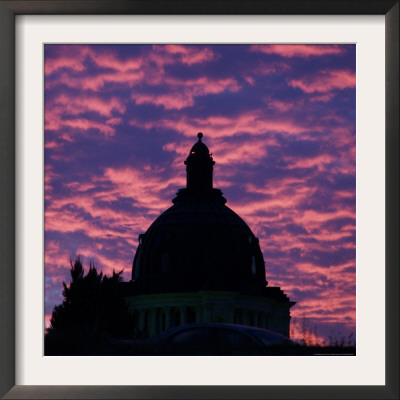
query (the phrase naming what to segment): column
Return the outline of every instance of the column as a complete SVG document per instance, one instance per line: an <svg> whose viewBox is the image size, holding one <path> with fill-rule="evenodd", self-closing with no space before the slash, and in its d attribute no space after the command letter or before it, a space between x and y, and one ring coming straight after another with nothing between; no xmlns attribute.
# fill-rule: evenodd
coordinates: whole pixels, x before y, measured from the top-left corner
<svg viewBox="0 0 400 400"><path fill-rule="evenodd" d="M213 322L212 319L212 310L210 305L205 305L204 308L203 322L208 323Z"/></svg>
<svg viewBox="0 0 400 400"><path fill-rule="evenodd" d="M251 317L250 314L250 310L245 310L245 324L247 325L251 325L251 320L250 322Z"/></svg>
<svg viewBox="0 0 400 400"><path fill-rule="evenodd" d="M145 318L145 309L141 309L139 312L138 327L138 331L142 331L144 330Z"/></svg>
<svg viewBox="0 0 400 400"><path fill-rule="evenodd" d="M185 320L186 322L186 315L185 311L186 311L185 307L181 307L183 306L179 307L180 318L180 322L179 325L182 325L186 323Z"/></svg>
<svg viewBox="0 0 400 400"><path fill-rule="evenodd" d="M155 313L153 308L152 308L148 310L148 327L147 331L149 336L151 336L154 334L155 328L155 323L154 319Z"/></svg>
<svg viewBox="0 0 400 400"><path fill-rule="evenodd" d="M196 323L201 323L202 321L202 306L200 305L196 307L195 306L196 314Z"/></svg>
<svg viewBox="0 0 400 400"><path fill-rule="evenodd" d="M171 309L170 307L166 307L164 308L165 316L165 330L169 329L171 326Z"/></svg>
<svg viewBox="0 0 400 400"><path fill-rule="evenodd" d="M257 315L257 322L256 320L257 327L262 328L263 328L263 314L262 312L258 312Z"/></svg>
<svg viewBox="0 0 400 400"><path fill-rule="evenodd" d="M166 312L165 307L160 309L160 332L166 330Z"/></svg>
<svg viewBox="0 0 400 400"><path fill-rule="evenodd" d="M228 312L228 321L226 322L231 323L233 324L234 323L234 319L235 309L232 307L231 307Z"/></svg>

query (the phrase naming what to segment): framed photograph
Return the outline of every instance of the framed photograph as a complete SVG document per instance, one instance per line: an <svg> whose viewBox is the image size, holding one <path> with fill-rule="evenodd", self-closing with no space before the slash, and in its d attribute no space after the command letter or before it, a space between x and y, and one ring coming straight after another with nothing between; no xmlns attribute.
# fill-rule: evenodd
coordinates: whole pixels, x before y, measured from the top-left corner
<svg viewBox="0 0 400 400"><path fill-rule="evenodd" d="M348 3L266 2L218 4L195 2L189 4L127 1L41 2L2 1L0 5L2 31L0 81L3 93L0 112L3 127L1 183L7 195L2 196L1 267L1 394L5 398L228 398L398 398L398 162L399 158L398 39L399 5L397 1ZM58 330L66 317L69 339L74 332L65 310L73 287L87 279L88 268L102 286L97 293L109 294L115 280L132 317L132 339L126 340L126 316L111 312L113 322L102 321L106 309L94 311L103 300L100 296L87 310L79 306L84 322L90 312L103 328L77 337L75 345L65 348ZM233 329L226 338L240 335L254 338L235 353L223 339L214 352L193 351L194 341L183 351L172 352L163 330L172 331L177 343L187 336L186 326L199 328L217 340L213 329ZM258 342L290 338L308 352L274 353L261 351ZM187 216L194 203L201 204L202 216ZM193 273L184 275L188 264Z"/></svg>

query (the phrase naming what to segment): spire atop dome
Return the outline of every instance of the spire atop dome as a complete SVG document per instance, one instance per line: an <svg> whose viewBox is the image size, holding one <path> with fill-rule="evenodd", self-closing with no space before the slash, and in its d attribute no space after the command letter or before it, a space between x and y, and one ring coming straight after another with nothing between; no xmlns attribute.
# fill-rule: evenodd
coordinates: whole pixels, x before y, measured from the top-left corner
<svg viewBox="0 0 400 400"><path fill-rule="evenodd" d="M189 155L184 163L185 163L187 172L187 188L196 192L211 190L213 187L212 175L214 162L211 154L207 146L202 142L203 134L204 133L200 132L197 135L198 139L197 143L194 144L190 151Z"/></svg>

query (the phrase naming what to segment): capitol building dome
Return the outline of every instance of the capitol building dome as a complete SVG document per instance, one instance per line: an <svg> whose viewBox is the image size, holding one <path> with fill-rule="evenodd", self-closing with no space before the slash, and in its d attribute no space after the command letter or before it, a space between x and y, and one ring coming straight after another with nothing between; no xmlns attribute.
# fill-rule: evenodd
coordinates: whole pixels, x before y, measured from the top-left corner
<svg viewBox="0 0 400 400"><path fill-rule="evenodd" d="M159 216L151 225L145 234L140 235L139 245L133 265L132 278L137 284L139 290L146 293L155 293L175 291L232 290L250 294L260 294L266 285L264 260L258 241L248 226L236 213L226 206L226 201L220 190L212 188L212 171L214 162L210 153L199 134L199 140L192 148L186 161L187 177L187 187L180 190L173 201L174 205Z"/></svg>
<svg viewBox="0 0 400 400"><path fill-rule="evenodd" d="M179 190L173 201L173 205L159 216L150 226L145 233L139 235L139 242L132 268L132 279L127 300L132 311L138 317L137 325L145 336L154 334L174 326L197 322L224 322L268 328L289 337L290 308L293 304L279 287L269 287L265 277L265 264L259 242L247 224L232 210L226 206L226 200L219 189L213 188L213 167L215 163L209 150L202 140L203 134L199 133L197 142L193 145L185 162L187 177L187 187Z"/></svg>

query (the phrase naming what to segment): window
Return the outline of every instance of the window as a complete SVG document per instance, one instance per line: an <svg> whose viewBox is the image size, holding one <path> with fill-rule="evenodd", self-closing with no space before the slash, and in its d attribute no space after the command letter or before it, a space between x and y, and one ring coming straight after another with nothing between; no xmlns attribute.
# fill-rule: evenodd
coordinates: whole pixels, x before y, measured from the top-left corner
<svg viewBox="0 0 400 400"><path fill-rule="evenodd" d="M139 245L142 245L143 244L144 234L139 234Z"/></svg>
<svg viewBox="0 0 400 400"><path fill-rule="evenodd" d="M251 267L251 271L254 276L256 273L256 262L254 254L252 257Z"/></svg>

